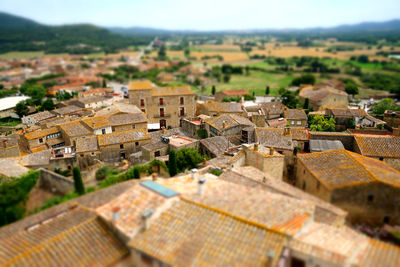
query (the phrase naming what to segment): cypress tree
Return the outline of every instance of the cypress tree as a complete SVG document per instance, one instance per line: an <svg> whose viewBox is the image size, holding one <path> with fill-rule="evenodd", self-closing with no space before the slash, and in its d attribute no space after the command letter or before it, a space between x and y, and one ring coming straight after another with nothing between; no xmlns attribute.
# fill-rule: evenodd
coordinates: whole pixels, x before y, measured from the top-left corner
<svg viewBox="0 0 400 267"><path fill-rule="evenodd" d="M80 195L83 195L85 192L84 184L83 183L80 170L79 167L75 166L73 169L73 175L75 191L77 193Z"/></svg>
<svg viewBox="0 0 400 267"><path fill-rule="evenodd" d="M169 152L169 157L168 166L169 172L171 177L175 176L177 173L177 165L176 154L175 150L172 150L172 148Z"/></svg>

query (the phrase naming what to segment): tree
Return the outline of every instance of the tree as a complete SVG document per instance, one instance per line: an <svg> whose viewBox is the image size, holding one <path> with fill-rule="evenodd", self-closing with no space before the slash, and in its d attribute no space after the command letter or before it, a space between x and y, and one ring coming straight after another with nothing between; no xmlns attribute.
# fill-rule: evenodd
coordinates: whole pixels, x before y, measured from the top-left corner
<svg viewBox="0 0 400 267"><path fill-rule="evenodd" d="M345 86L345 89L346 93L350 94L351 95L355 95L359 93L359 92L358 88L356 84L351 82L347 82Z"/></svg>
<svg viewBox="0 0 400 267"><path fill-rule="evenodd" d="M106 88L107 86L107 84L106 79L103 79L103 88Z"/></svg>
<svg viewBox="0 0 400 267"><path fill-rule="evenodd" d="M214 94L215 96L216 91L216 88L213 84L211 92L213 96Z"/></svg>
<svg viewBox="0 0 400 267"><path fill-rule="evenodd" d="M225 74L223 77L224 83L228 83L230 80L230 75L229 74Z"/></svg>
<svg viewBox="0 0 400 267"><path fill-rule="evenodd" d="M139 168L135 167L134 166L133 173L133 177L136 179L140 179L140 173Z"/></svg>
<svg viewBox="0 0 400 267"><path fill-rule="evenodd" d="M85 192L84 184L83 183L80 170L79 167L75 166L73 169L73 174L74 184L75 192L79 194L79 195L83 195Z"/></svg>
<svg viewBox="0 0 400 267"><path fill-rule="evenodd" d="M335 130L335 126L336 122L335 122L334 118L327 118L321 115L313 115L315 116L309 115L309 123L311 131L315 131L334 132Z"/></svg>
<svg viewBox="0 0 400 267"><path fill-rule="evenodd" d="M270 93L270 87L268 86L266 86L265 95L269 95Z"/></svg>
<svg viewBox="0 0 400 267"><path fill-rule="evenodd" d="M53 110L55 107L53 100L49 98L48 98L43 102L42 107L45 110Z"/></svg>
<svg viewBox="0 0 400 267"><path fill-rule="evenodd" d="M177 151L177 156L176 154L177 162L177 169L181 172L188 168L191 169L196 168L199 163L203 161L203 158L197 150L192 148L184 148Z"/></svg>
<svg viewBox="0 0 400 267"><path fill-rule="evenodd" d="M280 91L279 89L279 94L281 95L282 101L283 104L290 108L296 108L297 106L300 102L298 98L296 96L294 92L285 89L281 89Z"/></svg>
<svg viewBox="0 0 400 267"><path fill-rule="evenodd" d="M304 105L303 104L303 109L308 109L309 107L309 98L305 98Z"/></svg>
<svg viewBox="0 0 400 267"><path fill-rule="evenodd" d="M190 55L190 50L187 46L187 48L185 48L184 53L185 57L189 57Z"/></svg>
<svg viewBox="0 0 400 267"><path fill-rule="evenodd" d="M26 94L30 96L32 100L35 105L41 105L43 97L47 94L46 90L43 86L35 84L30 86L26 89Z"/></svg>
<svg viewBox="0 0 400 267"><path fill-rule="evenodd" d="M379 103L373 105L372 110L373 114L376 116L382 116L386 110L398 111L400 110L400 106L396 105L393 99L389 98L384 98L386 99L382 99Z"/></svg>
<svg viewBox="0 0 400 267"><path fill-rule="evenodd" d="M162 45L159 50L158 53L158 57L161 58L165 58L167 54L166 51L166 46L164 45Z"/></svg>
<svg viewBox="0 0 400 267"><path fill-rule="evenodd" d="M203 129L198 129L196 132L199 138L203 139L208 138L208 134L207 130Z"/></svg>
<svg viewBox="0 0 400 267"><path fill-rule="evenodd" d="M25 101L20 101L15 107L15 111L17 115L21 118L26 115L28 114L29 110L28 106L25 103Z"/></svg>
<svg viewBox="0 0 400 267"><path fill-rule="evenodd" d="M4 85L2 84L0 84L0 90L4 88Z"/></svg>
<svg viewBox="0 0 400 267"><path fill-rule="evenodd" d="M247 77L250 73L250 68L247 64L245 68L246 73Z"/></svg>
<svg viewBox="0 0 400 267"><path fill-rule="evenodd" d="M292 85L294 86L298 86L302 84L314 84L315 82L315 76L311 74L304 74L292 80Z"/></svg>
<svg viewBox="0 0 400 267"><path fill-rule="evenodd" d="M177 173L177 165L176 154L175 150L171 149L169 152L169 158L168 165L169 173L171 177L175 176Z"/></svg>

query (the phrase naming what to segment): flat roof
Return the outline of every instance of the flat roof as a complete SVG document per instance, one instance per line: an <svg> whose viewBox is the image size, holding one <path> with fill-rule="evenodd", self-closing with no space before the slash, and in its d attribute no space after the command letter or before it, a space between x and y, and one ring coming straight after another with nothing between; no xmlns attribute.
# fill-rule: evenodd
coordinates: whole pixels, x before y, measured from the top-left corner
<svg viewBox="0 0 400 267"><path fill-rule="evenodd" d="M23 101L30 98L31 97L25 96L12 96L10 97L1 98L0 101L0 111L7 110L13 108L21 101Z"/></svg>
<svg viewBox="0 0 400 267"><path fill-rule="evenodd" d="M197 140L185 137L181 137L181 136L176 137L172 136L169 140L170 142L168 143L176 147L183 146L194 142L195 141Z"/></svg>

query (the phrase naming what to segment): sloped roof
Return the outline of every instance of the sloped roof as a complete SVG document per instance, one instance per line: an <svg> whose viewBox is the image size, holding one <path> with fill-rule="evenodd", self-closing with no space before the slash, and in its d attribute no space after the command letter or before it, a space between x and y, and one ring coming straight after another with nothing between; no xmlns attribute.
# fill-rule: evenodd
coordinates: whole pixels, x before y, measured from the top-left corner
<svg viewBox="0 0 400 267"><path fill-rule="evenodd" d="M225 154L223 153L229 148L227 147L232 147L235 145L231 143L230 143L229 139L224 136L214 136L216 137L212 137L200 140L200 143L206 147L210 152L217 156Z"/></svg>
<svg viewBox="0 0 400 267"><path fill-rule="evenodd" d="M44 150L36 153L26 155L22 157L21 156L20 164L27 167L31 166L41 166L48 165L50 160L51 155L51 151L49 148L48 150Z"/></svg>
<svg viewBox="0 0 400 267"><path fill-rule="evenodd" d="M311 173L317 179L328 189L330 190L338 188L374 182L382 182L396 187L400 187L400 172L391 167L386 163L351 152L343 149L331 150L322 152L318 152L306 154L298 154L298 158Z"/></svg>
<svg viewBox="0 0 400 267"><path fill-rule="evenodd" d="M59 129L56 127L51 127L51 128L40 130L33 131L25 134L24 136L27 140L31 140L44 137L50 134L53 134L59 132Z"/></svg>
<svg viewBox="0 0 400 267"><path fill-rule="evenodd" d="M312 101L315 102L319 102L323 100L327 97L331 95L345 96L349 96L346 92L327 86L328 87L316 88L312 86L310 87L306 87L300 90L299 95L300 97L305 98L309 98L311 102Z"/></svg>
<svg viewBox="0 0 400 267"><path fill-rule="evenodd" d="M0 265L29 265L31 266L64 265L76 264L79 265L109 265L121 259L130 252L127 249L98 218L96 213L83 209L78 208L62 216L57 216L50 219L45 223L31 226L24 231L17 232L7 238L0 239Z"/></svg>
<svg viewBox="0 0 400 267"><path fill-rule="evenodd" d="M328 110L330 110L330 111L333 115L334 116L352 117L353 115L353 113L349 110L351 109L345 108L332 108ZM360 113L362 112L358 112L356 113Z"/></svg>
<svg viewBox="0 0 400 267"><path fill-rule="evenodd" d="M30 118L36 120L38 122L39 122L46 119L51 118L56 116L50 112L46 110L46 111L39 112L25 117Z"/></svg>
<svg viewBox="0 0 400 267"><path fill-rule="evenodd" d="M273 101L275 102L269 102L261 103L260 106L265 110L266 114L273 115L279 115L284 113L285 107L282 103L278 101Z"/></svg>
<svg viewBox="0 0 400 267"><path fill-rule="evenodd" d="M110 145L132 142L143 140L150 139L150 136L142 129L132 129L134 130L130 130L119 132L114 132L109 134L99 135L98 138L98 142L99 146L103 146Z"/></svg>
<svg viewBox="0 0 400 267"><path fill-rule="evenodd" d="M252 126L256 126L251 121L246 118L245 117L234 114L222 114L217 117L209 118L211 119L206 120L206 123L221 131L238 125ZM225 122L225 126L224 128L224 124Z"/></svg>
<svg viewBox="0 0 400 267"><path fill-rule="evenodd" d="M288 109L286 110L285 111L285 118L288 119L303 120L307 120L307 116L304 110L302 109Z"/></svg>
<svg viewBox="0 0 400 267"><path fill-rule="evenodd" d="M98 145L98 141L97 136L90 136L92 137L85 138L81 138L77 140L76 141L76 151L77 153L88 152L98 151L99 150Z"/></svg>
<svg viewBox="0 0 400 267"><path fill-rule="evenodd" d="M378 136L358 135L354 135L355 140L357 145L360 150L361 154L365 156L376 157L387 157L400 158L400 137L384 136Z"/></svg>
<svg viewBox="0 0 400 267"><path fill-rule="evenodd" d="M60 128L65 131L66 134L71 137L80 136L91 135L92 133L91 131L84 126L82 124L79 120L75 120L77 121L73 121L62 124L59 125Z"/></svg>
<svg viewBox="0 0 400 267"><path fill-rule="evenodd" d="M304 141L308 141L310 139L309 134L309 133L308 129L304 128L296 127L292 127L294 128L290 128L290 130L292 137L293 140Z"/></svg>
<svg viewBox="0 0 400 267"><path fill-rule="evenodd" d="M239 103L219 102L209 101L202 104L202 105L211 112L226 113L239 113L243 112L242 107L243 106Z"/></svg>
<svg viewBox="0 0 400 267"><path fill-rule="evenodd" d="M122 125L139 123L143 123L147 122L147 119L143 112L138 112L140 113L131 113L127 114L123 113L118 114L114 114L107 116L109 123L110 121L111 126L117 126Z"/></svg>
<svg viewBox="0 0 400 267"><path fill-rule="evenodd" d="M185 200L181 200L175 203L158 218L153 221L150 229L140 233L131 240L129 245L154 257L172 266L208 265L221 266L241 265L245 266L258 265L268 265L267 251L274 251L273 265L277 263L286 239L284 235L268 229L264 227L206 206ZM218 256L215 251L219 251Z"/></svg>
<svg viewBox="0 0 400 267"><path fill-rule="evenodd" d="M82 119L81 121L88 127L93 130L106 127L109 126L111 126L110 121L106 118L102 116L98 116L94 117L87 117Z"/></svg>
<svg viewBox="0 0 400 267"><path fill-rule="evenodd" d="M152 96L177 96L190 95L194 95L194 93L190 87L191 86L175 86L171 87L154 87L152 91Z"/></svg>
<svg viewBox="0 0 400 267"><path fill-rule="evenodd" d="M292 138L291 134L287 135L284 135L284 129L270 128L255 128L256 141L268 147L272 147L277 148L293 150L293 145Z"/></svg>
<svg viewBox="0 0 400 267"><path fill-rule="evenodd" d="M344 149L344 147L341 141L337 140L310 140L310 151L313 152L318 152L330 150L340 149Z"/></svg>
<svg viewBox="0 0 400 267"><path fill-rule="evenodd" d="M131 82L129 86L129 90L143 90L152 89L153 87L152 83L148 80L145 80L141 81L135 81Z"/></svg>
<svg viewBox="0 0 400 267"><path fill-rule="evenodd" d="M82 110L83 109L74 105L68 105L68 106L56 109L51 111L51 112L56 114L59 115L63 115L75 112Z"/></svg>

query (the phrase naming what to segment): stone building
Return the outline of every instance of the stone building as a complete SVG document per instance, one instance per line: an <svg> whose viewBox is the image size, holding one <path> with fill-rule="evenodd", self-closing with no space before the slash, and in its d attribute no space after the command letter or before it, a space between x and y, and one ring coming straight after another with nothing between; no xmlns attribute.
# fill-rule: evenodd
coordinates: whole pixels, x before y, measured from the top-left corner
<svg viewBox="0 0 400 267"><path fill-rule="evenodd" d="M16 135L12 135L0 138L0 158L17 157L19 157L21 154L19 143L20 143L20 137L17 133Z"/></svg>
<svg viewBox="0 0 400 267"><path fill-rule="evenodd" d="M205 121L205 128L207 131L209 137L218 136L241 136L243 128L251 127L255 127L254 123L253 123L245 117L234 114L224 114L217 117L211 118Z"/></svg>
<svg viewBox="0 0 400 267"><path fill-rule="evenodd" d="M97 116L95 117L88 117L81 119L81 123L89 129L93 134L98 135L107 134L112 132L111 122L104 117L102 116Z"/></svg>
<svg viewBox="0 0 400 267"><path fill-rule="evenodd" d="M102 161L118 161L121 159L126 159L131 154L140 151L140 147L146 143L150 142L150 137L145 130L141 129L136 129L120 132L115 132L108 134L98 136L98 144L100 152L100 157Z"/></svg>
<svg viewBox="0 0 400 267"><path fill-rule="evenodd" d="M70 122L58 125L57 127L61 133L63 140L65 140L65 144L68 146L75 146L75 142L76 140L81 138L85 138L91 135L93 135L93 132L83 125L79 120L75 120Z"/></svg>
<svg viewBox="0 0 400 267"><path fill-rule="evenodd" d="M224 99L225 98L240 97L238 98L243 97L246 95L250 95L248 91L249 90L243 89L241 90L224 90L216 92L214 96L215 97L215 101L220 102L222 102Z"/></svg>
<svg viewBox="0 0 400 267"><path fill-rule="evenodd" d="M201 103L197 103L196 110L196 115L200 115L203 114L208 116L215 117L224 114L233 114L238 115L240 116L244 114L243 107L244 106L240 103L232 102L234 103L228 102L222 102L206 101L208 102Z"/></svg>
<svg viewBox="0 0 400 267"><path fill-rule="evenodd" d="M211 158L214 158L219 156L223 156L225 152L226 151L230 148L234 147L235 145L231 143L227 137L223 136L217 136L213 137L207 138L200 140L200 146L199 151L202 155L206 155Z"/></svg>
<svg viewBox="0 0 400 267"><path fill-rule="evenodd" d="M387 110L384 112L384 116L383 119L387 124L389 126L393 128L398 128L400 124L400 111Z"/></svg>
<svg viewBox="0 0 400 267"><path fill-rule="evenodd" d="M329 108L327 109L326 110L326 115L330 117L335 119L335 130L338 132L345 131L350 125L351 127L351 121L353 121L353 129L355 125L353 114L348 108Z"/></svg>
<svg viewBox="0 0 400 267"><path fill-rule="evenodd" d="M36 130L25 134L21 137L21 141L27 149L28 149L32 152L39 149L41 146L44 150L45 149L53 147L59 147L65 145L65 142L60 131L57 127L52 127L52 128Z"/></svg>
<svg viewBox="0 0 400 267"><path fill-rule="evenodd" d="M308 119L306 114L304 110L300 109L286 109L284 113L286 120L290 127L299 127L303 128L307 127L308 123Z"/></svg>
<svg viewBox="0 0 400 267"><path fill-rule="evenodd" d="M159 87L154 85L149 81L135 81L130 84L129 91L129 102L134 105L140 108L146 115L149 123L158 123L161 128L172 128L180 126L180 120L186 117L193 117L195 112L195 105L194 94L189 86L171 87Z"/></svg>
<svg viewBox="0 0 400 267"><path fill-rule="evenodd" d="M400 171L400 137L388 136L376 136L360 135L354 134L355 143L354 148L354 152L361 154L361 155L377 159L378 160L386 162L387 164Z"/></svg>
<svg viewBox="0 0 400 267"><path fill-rule="evenodd" d="M22 123L28 126L35 125L33 124L38 124L42 121L46 120L47 119L54 118L55 116L56 115L48 111L42 111L44 112L40 112L27 116L23 116L21 119Z"/></svg>
<svg viewBox="0 0 400 267"><path fill-rule="evenodd" d="M319 110L323 110L327 108L348 108L348 94L345 92L334 88L329 86L322 86L324 87L316 86L305 86L300 90L299 94L300 100L304 103L305 99L309 98L309 107L315 111Z"/></svg>
<svg viewBox="0 0 400 267"><path fill-rule="evenodd" d="M398 200L400 193L400 172L381 161L366 157L343 149L305 154L297 154L298 160L296 175L296 186L301 189L337 206L345 210L349 213L348 220L354 224L367 224L371 225L400 224L400 210L398 204Z"/></svg>

